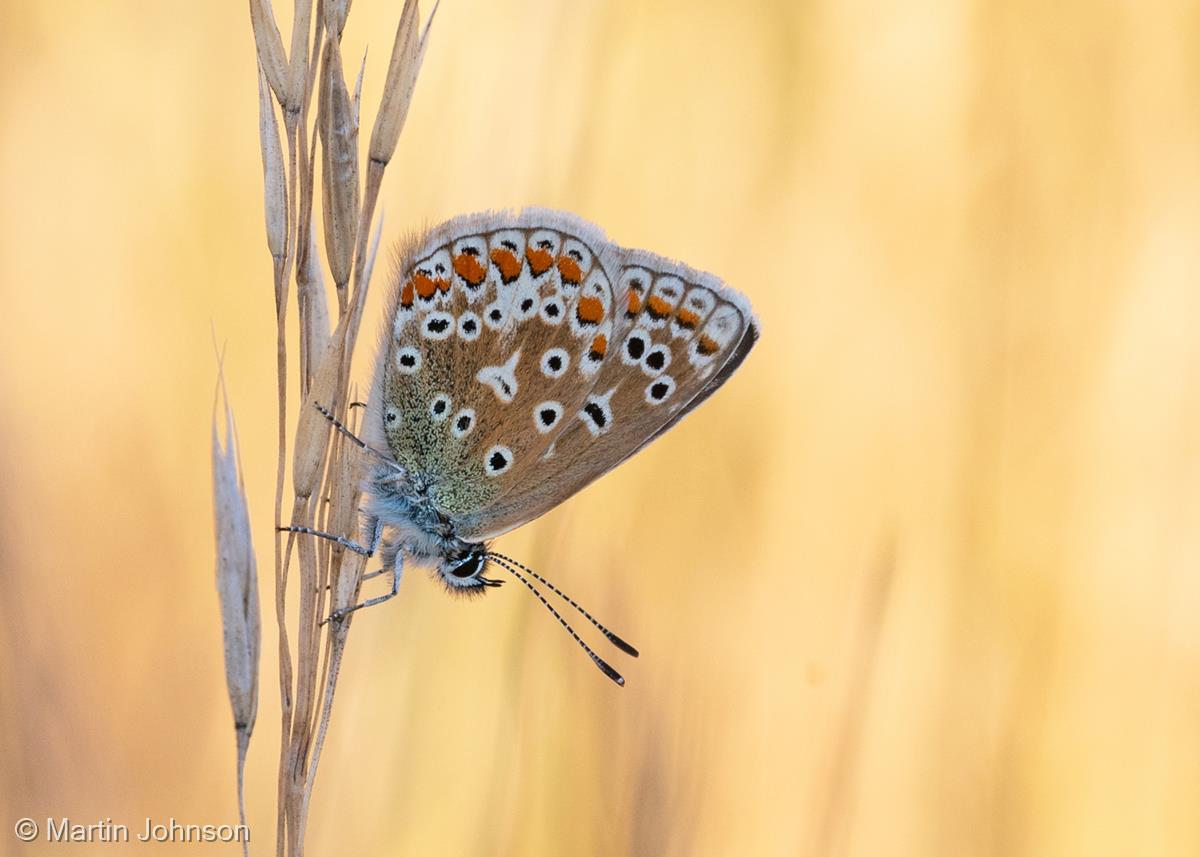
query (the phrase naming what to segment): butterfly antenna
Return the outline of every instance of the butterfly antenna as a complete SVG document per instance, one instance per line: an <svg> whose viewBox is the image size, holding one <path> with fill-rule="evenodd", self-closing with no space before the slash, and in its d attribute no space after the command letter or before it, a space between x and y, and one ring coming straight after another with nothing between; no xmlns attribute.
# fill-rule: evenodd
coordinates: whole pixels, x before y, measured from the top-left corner
<svg viewBox="0 0 1200 857"><path fill-rule="evenodd" d="M553 615L587 654L602 672L619 686L624 686L625 680L620 674L594 652L555 608L532 583L519 572L496 555L488 553L487 557L513 575L525 585Z"/></svg>
<svg viewBox="0 0 1200 857"><path fill-rule="evenodd" d="M589 621L611 642L619 649L634 657L639 655L637 649L612 632L597 620L585 609L548 580L521 563L507 556L490 551L487 556L517 566L548 588L565 601Z"/></svg>

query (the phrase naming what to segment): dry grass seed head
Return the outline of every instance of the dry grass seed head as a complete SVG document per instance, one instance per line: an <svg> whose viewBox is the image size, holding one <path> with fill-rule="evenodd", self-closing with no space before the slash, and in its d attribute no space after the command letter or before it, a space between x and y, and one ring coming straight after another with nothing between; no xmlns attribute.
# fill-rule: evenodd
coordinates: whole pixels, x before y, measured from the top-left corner
<svg viewBox="0 0 1200 857"><path fill-rule="evenodd" d="M317 409L317 405L327 409L333 408L335 401L344 401L344 397L338 398L338 380L343 359L344 323L338 327L321 357L307 399L301 408L298 420L293 455L293 486L297 498L308 498L312 496L322 469L331 426L328 419Z"/></svg>
<svg viewBox="0 0 1200 857"><path fill-rule="evenodd" d="M359 207L358 140L357 112L345 84L342 59L336 39L328 37L325 44L318 111L318 122L322 146L323 209L326 251L332 276L339 292L344 290L349 282L357 234Z"/></svg>
<svg viewBox="0 0 1200 857"><path fill-rule="evenodd" d="M252 542L248 509L243 484L233 417L226 398L222 378L220 392L224 410L225 444L221 441L215 403L212 430L212 454L216 548L216 579L221 612L227 685L235 722L239 730L248 734L252 731L257 712L259 655L261 632L258 597L256 560Z"/></svg>
<svg viewBox="0 0 1200 857"><path fill-rule="evenodd" d="M277 264L285 257L287 249L287 203L283 157L274 105L271 98L264 67L259 63L259 130L264 179L264 208L268 248Z"/></svg>
<svg viewBox="0 0 1200 857"><path fill-rule="evenodd" d="M282 41L273 13L270 0L250 0L250 13L258 58L273 91L280 104L285 105L287 101L286 97L288 76L287 63Z"/></svg>
<svg viewBox="0 0 1200 857"><path fill-rule="evenodd" d="M401 16L385 81L384 91L369 145L369 159L380 164L387 164L393 155L408 112L432 22L437 10L437 3L423 32L418 40L419 6L417 0L406 0Z"/></svg>

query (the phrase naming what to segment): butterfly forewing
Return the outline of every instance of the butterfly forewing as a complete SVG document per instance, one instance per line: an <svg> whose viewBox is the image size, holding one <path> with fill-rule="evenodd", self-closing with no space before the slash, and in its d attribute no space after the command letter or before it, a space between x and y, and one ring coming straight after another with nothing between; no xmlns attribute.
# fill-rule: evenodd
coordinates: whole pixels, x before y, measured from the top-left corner
<svg viewBox="0 0 1200 857"><path fill-rule="evenodd" d="M715 278L651 254L614 248L592 224L559 212L530 210L459 218L433 231L400 265L390 315L391 326L379 358L372 415L381 422L387 445L417 490L425 490L463 538L481 539L497 535L544 513L628 457L692 409L726 379L752 346L758 330L745 299Z"/></svg>
<svg viewBox="0 0 1200 857"><path fill-rule="evenodd" d="M375 394L386 444L417 486L426 488L441 510L453 518L486 508L541 456L568 415L578 410L587 391L586 379L600 366L592 350L607 322L592 317L612 307L612 289L595 244L599 234L568 217L523 217L481 216L459 218L436 230L412 252L402 255L389 317L392 321L378 363Z"/></svg>

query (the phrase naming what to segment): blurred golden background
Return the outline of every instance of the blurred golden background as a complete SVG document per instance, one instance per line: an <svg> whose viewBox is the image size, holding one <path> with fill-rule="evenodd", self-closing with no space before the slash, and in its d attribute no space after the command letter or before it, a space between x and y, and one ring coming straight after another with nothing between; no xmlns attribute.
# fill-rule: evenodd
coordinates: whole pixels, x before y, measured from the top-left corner
<svg viewBox="0 0 1200 857"><path fill-rule="evenodd" d="M534 600L516 587L471 604L450 599L423 572L408 573L399 598L356 621L312 808L309 853L403 855L1193 855L1200 852L1200 182L1200 8L1194 3L533 2L445 1L439 13L412 112L384 188L385 236L466 211L536 203L580 212L625 245L647 247L720 274L754 301L765 335L737 377L678 429L547 517L499 542L546 574L642 649L621 691L602 678ZM0 397L0 853L19 853L9 829L17 817L235 822L233 742L214 583L209 431L215 368L211 327L223 344L254 516L264 606L262 702L247 774L253 854L273 854L279 712L269 567L274 448L273 300L263 226L252 37L245 3L52 2L0 5ZM349 67L369 44L363 127L369 128L401 3L357 0L344 41Z"/></svg>

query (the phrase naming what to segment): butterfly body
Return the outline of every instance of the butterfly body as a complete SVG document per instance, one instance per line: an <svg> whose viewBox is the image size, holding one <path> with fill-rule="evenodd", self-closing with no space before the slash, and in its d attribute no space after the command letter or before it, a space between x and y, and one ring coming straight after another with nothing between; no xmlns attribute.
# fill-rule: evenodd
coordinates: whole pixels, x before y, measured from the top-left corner
<svg viewBox="0 0 1200 857"><path fill-rule="evenodd" d="M563 212L529 209L459 217L412 241L400 251L364 423L365 439L383 458L367 481L368 514L390 533L382 548L385 567L401 555L436 568L452 589L482 591L487 541L545 513L661 435L720 386L740 364L757 339L758 324L745 298L712 276L649 253L617 247L589 222Z"/></svg>

